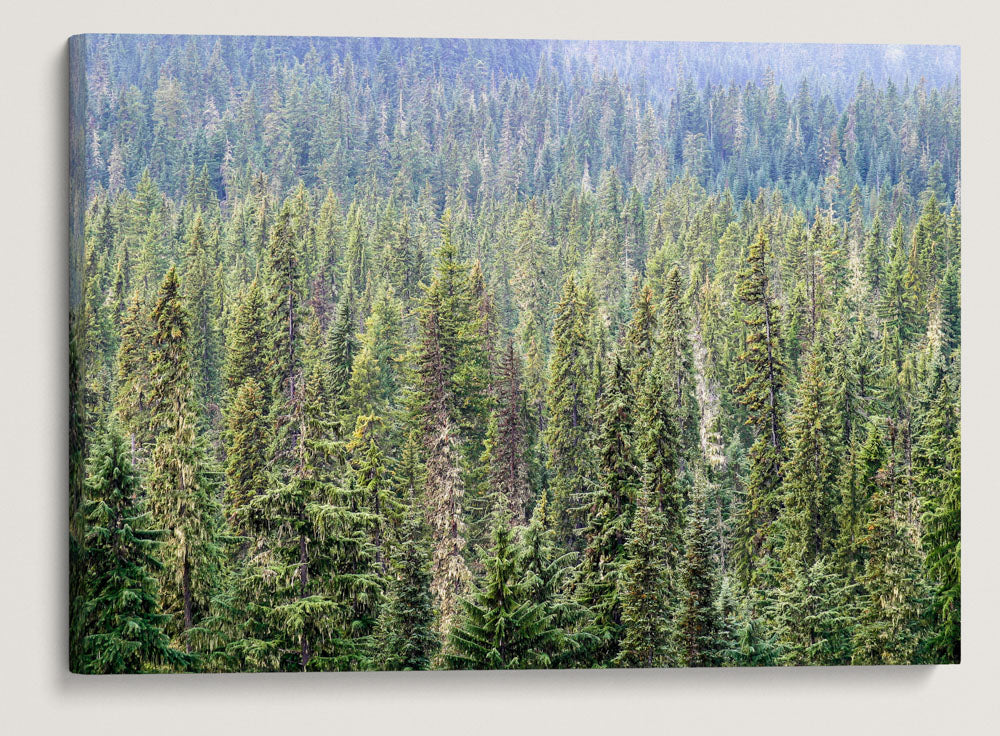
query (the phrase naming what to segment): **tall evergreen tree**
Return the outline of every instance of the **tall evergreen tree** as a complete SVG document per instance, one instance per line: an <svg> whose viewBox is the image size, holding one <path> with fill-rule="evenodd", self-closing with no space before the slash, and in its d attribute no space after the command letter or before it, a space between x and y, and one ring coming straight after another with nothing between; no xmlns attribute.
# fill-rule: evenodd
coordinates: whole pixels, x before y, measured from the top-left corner
<svg viewBox="0 0 1000 736"><path fill-rule="evenodd" d="M601 655L607 662L617 656L622 635L621 606L619 582L628 530L630 526L639 486L639 472L634 453L633 422L632 410L634 402L630 381L620 360L616 356L614 376L602 400L602 426L598 441L599 453L599 478L585 509L587 524L583 533L586 542L577 585L583 603L591 609L603 640Z"/></svg>
<svg viewBox="0 0 1000 736"><path fill-rule="evenodd" d="M663 542L665 534L663 517L652 506L648 495L644 492L640 498L625 549L625 558L619 579L619 597L622 603L622 621L624 632L620 650L615 663L622 666L651 668L666 665L670 643L669 612L669 570Z"/></svg>
<svg viewBox="0 0 1000 736"><path fill-rule="evenodd" d="M149 508L154 524L168 532L163 554L164 568L161 579L161 591L165 610L179 619L174 631L189 632L206 608L219 561L217 541L220 511L215 496L214 472L203 441L197 433L197 416L189 357L189 322L182 300L176 270L171 267L165 276L152 314L153 334L150 355L152 388L150 400L154 441L149 476ZM192 644L189 637L184 643L190 652Z"/></svg>
<svg viewBox="0 0 1000 736"><path fill-rule="evenodd" d="M891 452L886 465L879 474L877 487L866 508L867 532L862 540L866 553L865 569L860 581L863 590L854 631L852 664L899 664L912 661L917 649L924 594L920 580L920 561L914 541L914 531L907 520L904 497L904 481L897 474Z"/></svg>
<svg viewBox="0 0 1000 736"><path fill-rule="evenodd" d="M431 588L430 552L425 541L426 529L416 505L411 502L402 526L400 544L394 548L391 561L391 575L378 629L380 667L390 670L426 670L431 668L432 659L441 645L435 630L433 600Z"/></svg>
<svg viewBox="0 0 1000 736"><path fill-rule="evenodd" d="M107 431L96 446L92 457L85 512L86 519L87 571L83 612L86 622L80 671L92 674L115 674L154 671L161 668L182 668L190 661L183 652L173 647L165 630L170 617L160 612L156 576L161 567L159 552L161 532L151 528L150 519L139 496L139 482L123 438L114 429Z"/></svg>
<svg viewBox="0 0 1000 736"><path fill-rule="evenodd" d="M266 418L261 388L254 378L248 377L238 391L228 413L228 440L226 444L226 513L238 529L247 532L255 531L260 532L265 528L265 519L248 518L248 502L266 491L270 483L268 452L270 445L270 433Z"/></svg>
<svg viewBox="0 0 1000 736"><path fill-rule="evenodd" d="M209 235L200 211L195 217L187 234L188 245L184 260L183 283L185 304L191 319L192 366L196 393L203 402L211 401L218 393L217 383L219 378L221 342L213 312L213 285L216 263L210 250Z"/></svg>
<svg viewBox="0 0 1000 736"><path fill-rule="evenodd" d="M229 333L224 371L227 403L233 400L237 392L247 379L252 379L258 384L261 395L260 399L266 410L270 410L271 385L267 349L269 332L264 298L258 280L254 279L241 298L236 312L235 321Z"/></svg>
<svg viewBox="0 0 1000 736"><path fill-rule="evenodd" d="M351 299L345 296L341 301L337 311L336 320L331 324L330 333L327 339L324 361L329 372L329 386L331 406L341 412L346 408L348 396L348 388L354 361L358 351L358 345L355 335L354 321L351 309Z"/></svg>
<svg viewBox="0 0 1000 736"><path fill-rule="evenodd" d="M529 486L526 435L526 412L525 399L521 386L519 358L510 339L501 361L495 433L488 445L489 457L490 486L493 493L504 500L513 524L521 527L527 523L527 513L531 490Z"/></svg>
<svg viewBox="0 0 1000 736"><path fill-rule="evenodd" d="M679 602L674 618L674 643L678 665L689 667L712 666L718 664L722 626L722 622L715 604L718 591L718 582L710 539L704 517L705 508L703 480L698 480L687 515L684 537L685 553L679 572Z"/></svg>
<svg viewBox="0 0 1000 736"><path fill-rule="evenodd" d="M450 629L447 663L453 669L516 669L549 667L551 661L547 653L558 633L543 606L531 600L518 564L517 551L509 519L501 512L496 514L490 551L483 562L486 572L485 578L470 598L462 598L462 615L457 625Z"/></svg>
<svg viewBox="0 0 1000 736"><path fill-rule="evenodd" d="M552 474L551 487L554 521L557 532L563 541L577 539L579 519L572 511L585 499L589 489L587 480L593 468L588 427L591 416L590 381L589 373L590 347L586 331L584 308L579 296L575 279L572 274L566 279L561 300L556 306L552 340L552 353L549 365L549 389L547 397L548 421L544 437L549 450L548 464Z"/></svg>
<svg viewBox="0 0 1000 736"><path fill-rule="evenodd" d="M641 468L641 482L642 488L658 512L664 515L665 535L664 542L672 549L671 559L675 558L680 548L679 530L682 526L681 513L684 500L676 478L679 470L680 438L671 398L672 394L665 386L665 378L662 364L658 360L647 372L638 397L638 413L636 431L636 455Z"/></svg>
<svg viewBox="0 0 1000 736"><path fill-rule="evenodd" d="M295 401L301 370L301 341L302 336L300 278L298 248L291 225L291 211L287 202L278 215L270 234L267 267L267 319L269 339L268 352L268 373L272 384L269 392L273 400L281 403ZM283 414L280 408L276 407L279 417ZM288 441L294 444L294 437Z"/></svg>
<svg viewBox="0 0 1000 736"><path fill-rule="evenodd" d="M668 389L673 398L673 410L679 435L685 445L695 444L698 439L698 408L694 393L694 372L692 346L690 339L690 321L687 315L688 305L681 288L680 271L675 265L666 275L660 313L660 353L663 357L666 382L664 388Z"/></svg>
<svg viewBox="0 0 1000 736"><path fill-rule="evenodd" d="M800 379L796 406L789 420L789 455L785 466L784 497L780 519L784 540L780 555L786 564L810 567L818 556L832 552L837 535L835 511L839 501L840 459L840 419L834 409L834 395L824 368L829 359L823 350L814 349Z"/></svg>
<svg viewBox="0 0 1000 736"><path fill-rule="evenodd" d="M384 575L388 570L388 551L394 539L400 520L400 508L394 492L395 483L386 459L378 440L378 428L382 418L372 415L358 417L354 433L346 449L351 456L352 471L365 508L371 516L371 534L376 563Z"/></svg>
<svg viewBox="0 0 1000 736"><path fill-rule="evenodd" d="M748 422L754 430L754 441L749 454L749 474L745 499L738 524L738 538L734 551L734 563L744 584L750 584L756 577L756 572L773 552L768 536L770 525L777 519L784 450L783 395L785 384L782 347L774 306L769 273L769 241L764 229L760 228L747 254L747 266L740 278L738 294L745 308L744 321L746 327L745 350L740 357L746 376L738 388L740 399L748 414Z"/></svg>
<svg viewBox="0 0 1000 736"><path fill-rule="evenodd" d="M140 300L138 292L134 291L121 327L121 338L117 355L116 375L118 386L115 399L116 412L124 427L129 434L132 462L136 462L144 453L144 448L151 440L149 408L151 381L149 361L150 325L146 311Z"/></svg>
<svg viewBox="0 0 1000 736"><path fill-rule="evenodd" d="M961 658L961 449L957 404L948 378L939 372L936 377L937 389L924 422L923 432L914 449L914 477L921 501L922 545L929 582L932 586L931 609L931 627L934 633L930 639L931 655L935 661L955 663Z"/></svg>
<svg viewBox="0 0 1000 736"><path fill-rule="evenodd" d="M333 439L332 422L323 400L325 374L318 362L321 340L317 319L308 322L304 380L292 407L292 423L300 428L295 437L288 480L273 486L252 502L268 520L272 531L267 541L268 551L259 574L268 577L269 594L262 614L269 625L266 635L279 670L337 670L364 669L369 665L373 652L372 636L382 589L370 532L372 521L358 488L350 482L340 487L335 481L344 468L339 446Z"/></svg>
<svg viewBox="0 0 1000 736"><path fill-rule="evenodd" d="M479 325L465 275L449 230L450 219L445 218L435 277L426 291L419 311L420 337L416 358L418 415L422 424L426 457L425 498L433 542L432 574L442 639L446 639L456 609L458 597L466 590L470 577L463 553L466 542L464 535L463 503L466 487L463 471L463 448L473 445L468 436L476 431L474 412L485 391L482 356L477 338Z"/></svg>

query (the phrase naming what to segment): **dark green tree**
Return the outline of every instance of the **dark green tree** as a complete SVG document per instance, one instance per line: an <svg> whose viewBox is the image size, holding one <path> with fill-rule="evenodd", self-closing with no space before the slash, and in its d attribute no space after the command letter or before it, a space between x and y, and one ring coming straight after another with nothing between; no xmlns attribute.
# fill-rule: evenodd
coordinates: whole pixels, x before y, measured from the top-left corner
<svg viewBox="0 0 1000 736"><path fill-rule="evenodd" d="M427 532L422 516L415 504L411 504L402 526L400 543L394 548L391 559L388 588L378 627L379 665L387 670L426 670L431 668L432 659L440 647L440 641L435 630L433 600L431 589L430 551L426 542Z"/></svg>
<svg viewBox="0 0 1000 736"><path fill-rule="evenodd" d="M852 664L900 664L913 661L918 648L921 622L920 617L926 600L920 573L921 564L915 543L915 532L907 518L904 479L898 476L891 451L885 465L877 475L877 486L866 508L866 533L862 540L866 557L864 571L859 580L862 589L853 636Z"/></svg>
<svg viewBox="0 0 1000 736"><path fill-rule="evenodd" d="M625 548L639 486L639 470L634 453L633 420L634 399L629 378L620 360L616 356L614 374L602 401L602 425L598 440L599 462L599 476L585 510L586 526L584 530L585 545L577 585L581 602L591 609L602 640L600 655L603 661L609 662L617 656L622 635L622 615L619 583Z"/></svg>
<svg viewBox="0 0 1000 736"><path fill-rule="evenodd" d="M783 478L782 465L784 457L783 395L785 384L782 347L775 313L769 273L769 241L764 229L760 228L747 254L747 265L740 278L737 294L744 306L745 349L739 358L746 375L737 390L754 433L754 441L749 452L749 477L746 484L746 495L738 522L737 539L733 552L734 564L744 585L749 585L757 577L756 573L773 553L773 544L769 537L769 528L777 517L780 506L780 486Z"/></svg>
<svg viewBox="0 0 1000 736"><path fill-rule="evenodd" d="M652 505L645 491L640 497L625 549L625 555L619 578L619 596L622 608L622 622L624 633L615 663L620 666L649 668L662 666L667 663L670 643L669 610L670 601L668 560L664 543L665 527L663 517Z"/></svg>
<svg viewBox="0 0 1000 736"><path fill-rule="evenodd" d="M165 668L183 669L190 660L183 652L173 647L165 630L170 617L160 612L156 574L161 568L159 549L162 532L151 528L151 521L139 496L139 481L129 457L129 450L120 434L112 428L95 445L88 482L86 508L86 598L83 608L86 624L80 671L92 674L116 674L155 671Z"/></svg>
<svg viewBox="0 0 1000 736"><path fill-rule="evenodd" d="M486 576L471 597L461 599L461 616L450 631L446 660L449 667L456 669L514 669L547 668L551 662L548 651L558 636L550 615L542 605L531 600L518 561L517 549L509 519L502 511L496 514L490 551L483 561Z"/></svg>
<svg viewBox="0 0 1000 736"><path fill-rule="evenodd" d="M515 353L513 340L509 340L501 361L497 400L498 406L495 412L495 428L487 444L491 493L502 499L508 510L513 524L523 527L527 522L527 515L531 492L528 475L526 419L526 401L521 385L519 356Z"/></svg>
<svg viewBox="0 0 1000 736"><path fill-rule="evenodd" d="M150 400L154 445L151 457L148 484L149 510L154 524L168 533L163 549L164 568L161 577L161 591L165 611L178 619L173 631L189 632L206 609L218 568L220 551L217 542L221 513L216 498L215 472L202 438L198 433L197 411L189 359L189 322L182 300L176 269L170 268L165 276L152 314L153 330L150 359L152 385ZM184 644L190 652L192 643L188 637Z"/></svg>
<svg viewBox="0 0 1000 736"><path fill-rule="evenodd" d="M561 299L556 307L552 339L552 353L549 365L549 385L547 397L548 423L543 437L548 449L548 464L551 475L551 485L553 522L561 541L576 540L580 521L573 511L585 500L589 489L587 480L594 466L588 427L591 420L590 361L590 347L586 329L584 306L579 296L575 279L572 274L566 280Z"/></svg>
<svg viewBox="0 0 1000 736"><path fill-rule="evenodd" d="M270 429L267 423L262 389L254 378L248 377L238 391L228 411L228 430L226 448L226 513L237 528L247 533L262 532L266 526L265 519L248 518L248 502L266 491L271 481L267 452L270 445Z"/></svg>
<svg viewBox="0 0 1000 736"><path fill-rule="evenodd" d="M957 400L952 391L949 379L938 370L935 377L937 389L923 424L923 430L913 452L914 479L921 501L922 545L929 582L932 586L930 647L934 661L952 663L961 660L961 445Z"/></svg>
<svg viewBox="0 0 1000 736"><path fill-rule="evenodd" d="M240 300L236 312L234 323L229 331L224 372L224 381L227 403L234 399L237 392L247 379L252 379L259 385L260 399L266 411L270 409L271 386L267 347L269 343L265 301L258 280L254 279Z"/></svg>
<svg viewBox="0 0 1000 736"><path fill-rule="evenodd" d="M679 569L678 592L679 599L674 617L674 645L678 665L688 667L712 666L719 664L723 626L716 603L719 585L710 539L704 516L705 508L703 480L698 481L687 514L684 537L685 553Z"/></svg>

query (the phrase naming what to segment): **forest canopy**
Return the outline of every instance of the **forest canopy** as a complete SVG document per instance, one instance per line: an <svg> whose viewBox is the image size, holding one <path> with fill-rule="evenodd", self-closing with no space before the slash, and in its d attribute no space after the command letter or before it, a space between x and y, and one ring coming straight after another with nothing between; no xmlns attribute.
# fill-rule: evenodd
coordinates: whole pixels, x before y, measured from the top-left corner
<svg viewBox="0 0 1000 736"><path fill-rule="evenodd" d="M71 248L70 381L70 668L85 673L954 663L960 660L961 137L958 50L953 47L92 35L75 38L74 182L79 222Z"/></svg>

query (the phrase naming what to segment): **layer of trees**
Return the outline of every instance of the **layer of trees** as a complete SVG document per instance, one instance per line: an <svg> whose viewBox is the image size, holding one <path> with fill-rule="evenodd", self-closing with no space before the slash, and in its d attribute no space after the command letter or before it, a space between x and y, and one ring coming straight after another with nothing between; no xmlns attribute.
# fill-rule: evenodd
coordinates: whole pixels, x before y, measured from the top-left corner
<svg viewBox="0 0 1000 736"><path fill-rule="evenodd" d="M759 68L761 56L686 47L683 69L664 72L649 63L674 47L542 43L93 37L87 39L88 194L80 272L84 302L71 316L71 668L83 672L711 666L957 662L960 657L960 200L958 83L951 79L901 83L859 51L785 90L791 70ZM910 50L897 65L916 70L925 56Z"/></svg>

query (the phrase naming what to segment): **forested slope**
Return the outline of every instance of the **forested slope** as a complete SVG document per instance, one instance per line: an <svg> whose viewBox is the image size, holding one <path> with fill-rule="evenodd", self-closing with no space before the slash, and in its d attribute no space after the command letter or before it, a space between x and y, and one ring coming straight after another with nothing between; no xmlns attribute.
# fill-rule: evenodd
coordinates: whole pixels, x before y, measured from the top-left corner
<svg viewBox="0 0 1000 736"><path fill-rule="evenodd" d="M957 50L940 47L840 47L485 41L91 36L86 40L86 211L82 252L74 263L83 299L71 315L71 668L88 672L855 664L957 662L960 654L960 106Z"/></svg>

